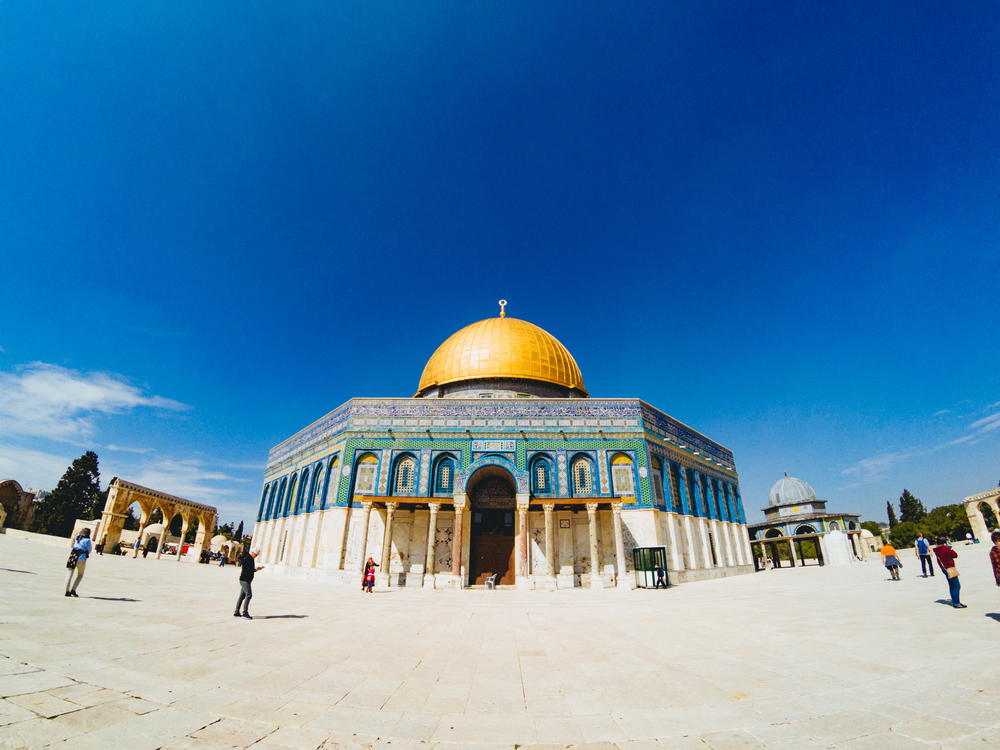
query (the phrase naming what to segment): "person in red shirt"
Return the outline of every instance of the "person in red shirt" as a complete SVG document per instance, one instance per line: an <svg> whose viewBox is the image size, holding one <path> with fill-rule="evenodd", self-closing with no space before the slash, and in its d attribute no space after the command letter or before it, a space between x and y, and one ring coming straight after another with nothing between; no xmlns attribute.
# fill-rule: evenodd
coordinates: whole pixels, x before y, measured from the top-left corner
<svg viewBox="0 0 1000 750"><path fill-rule="evenodd" d="M967 605L960 603L960 583L958 575L958 570L954 563L958 555L948 544L947 538L942 536L937 538L938 546L933 550L939 564L948 581L952 605L956 608L966 608Z"/></svg>
<svg viewBox="0 0 1000 750"><path fill-rule="evenodd" d="M989 554L993 572L997 586L1000 586L1000 531L994 531L991 536L994 545Z"/></svg>

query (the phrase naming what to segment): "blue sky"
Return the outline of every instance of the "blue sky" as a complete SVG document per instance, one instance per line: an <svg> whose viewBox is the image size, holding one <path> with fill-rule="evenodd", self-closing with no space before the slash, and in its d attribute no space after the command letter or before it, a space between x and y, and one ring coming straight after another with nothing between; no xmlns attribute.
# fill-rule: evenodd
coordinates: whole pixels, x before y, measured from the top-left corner
<svg viewBox="0 0 1000 750"><path fill-rule="evenodd" d="M783 470L806 479L835 507L884 520L884 503L908 487L932 507L993 486L1000 477L998 107L995 3L585 3L213 4L174 2L3 3L0 12L0 247L6 295L0 310L0 472L32 486L52 487L69 461L88 447L98 451L105 480L116 474L219 506L224 519L253 516L267 449L353 395L410 396L431 351L453 330L496 312L495 299L507 297L509 313L550 329L576 355L592 396L639 396L733 449L751 517Z"/></svg>

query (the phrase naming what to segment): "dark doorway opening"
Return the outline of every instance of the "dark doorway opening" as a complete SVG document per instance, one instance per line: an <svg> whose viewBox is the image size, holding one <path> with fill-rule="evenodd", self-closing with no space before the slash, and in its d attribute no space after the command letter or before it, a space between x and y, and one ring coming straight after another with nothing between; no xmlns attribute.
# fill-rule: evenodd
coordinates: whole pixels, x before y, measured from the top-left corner
<svg viewBox="0 0 1000 750"><path fill-rule="evenodd" d="M496 575L496 584L514 584L515 577L515 486L508 473L500 467L490 466L479 470L469 481L471 512L469 581L473 585L482 585L492 576Z"/></svg>

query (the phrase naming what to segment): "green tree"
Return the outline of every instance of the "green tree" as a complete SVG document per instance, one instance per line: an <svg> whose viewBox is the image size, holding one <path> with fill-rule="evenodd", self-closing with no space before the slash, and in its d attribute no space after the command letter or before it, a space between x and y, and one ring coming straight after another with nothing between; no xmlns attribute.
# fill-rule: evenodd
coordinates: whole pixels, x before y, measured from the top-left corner
<svg viewBox="0 0 1000 750"><path fill-rule="evenodd" d="M909 521L901 521L892 528L889 534L889 538L894 546L901 549L913 546L915 540L917 536L921 531L917 523Z"/></svg>
<svg viewBox="0 0 1000 750"><path fill-rule="evenodd" d="M242 541L244 534L244 522L240 521L234 534L233 537L236 541Z"/></svg>
<svg viewBox="0 0 1000 750"><path fill-rule="evenodd" d="M89 520L94 507L99 501L101 493L99 479L98 458L96 452L88 451L72 463L68 468L53 491L37 506L31 530L36 532L66 537L70 536L76 519L83 518Z"/></svg>
<svg viewBox="0 0 1000 750"><path fill-rule="evenodd" d="M222 525L217 525L215 530L214 535L222 535L228 540L233 539L233 522L228 522Z"/></svg>
<svg viewBox="0 0 1000 750"><path fill-rule="evenodd" d="M871 521L865 521L860 524L861 528L867 530L877 537L883 534L883 529L877 522Z"/></svg>
<svg viewBox="0 0 1000 750"><path fill-rule="evenodd" d="M888 523L890 530L897 524L897 520L894 508L893 507L891 501L887 501L886 504L888 520Z"/></svg>
<svg viewBox="0 0 1000 750"><path fill-rule="evenodd" d="M921 501L904 488L899 500L900 515L899 520L902 522L919 522L926 514L926 509Z"/></svg>
<svg viewBox="0 0 1000 750"><path fill-rule="evenodd" d="M954 504L937 507L928 512L919 524L925 536L932 539L943 536L953 540L965 538L965 534L971 532L971 527L963 504Z"/></svg>

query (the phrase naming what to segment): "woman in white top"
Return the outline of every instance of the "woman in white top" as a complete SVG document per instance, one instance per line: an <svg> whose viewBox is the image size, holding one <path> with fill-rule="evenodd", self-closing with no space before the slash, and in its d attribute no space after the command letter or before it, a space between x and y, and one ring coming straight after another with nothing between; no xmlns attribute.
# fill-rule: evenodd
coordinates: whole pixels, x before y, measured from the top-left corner
<svg viewBox="0 0 1000 750"><path fill-rule="evenodd" d="M92 543L90 539L91 532L89 528L84 528L80 534L76 537L71 551L78 556L75 566L70 568L67 583L65 597L78 597L76 590L84 574L87 560L92 551ZM75 583L73 579L74 572L76 574Z"/></svg>

